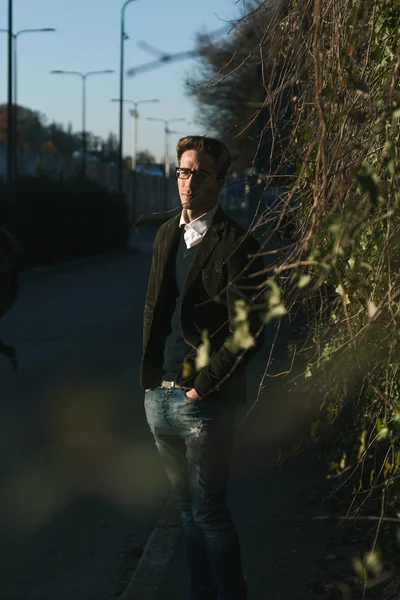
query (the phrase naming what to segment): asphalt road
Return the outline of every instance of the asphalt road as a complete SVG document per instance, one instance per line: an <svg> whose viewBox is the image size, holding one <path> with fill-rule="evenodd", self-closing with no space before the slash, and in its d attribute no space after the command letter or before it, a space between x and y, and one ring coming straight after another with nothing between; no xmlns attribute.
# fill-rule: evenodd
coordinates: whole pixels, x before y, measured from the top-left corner
<svg viewBox="0 0 400 600"><path fill-rule="evenodd" d="M0 338L17 346L20 370L13 372L4 357L0 358L0 600L87 600L120 596L160 511L167 489L158 457L144 417L142 392L138 382L141 342L143 304L151 256L151 232L144 236L138 252L122 252L60 267L28 273L23 276L20 294L16 304L0 323Z"/></svg>

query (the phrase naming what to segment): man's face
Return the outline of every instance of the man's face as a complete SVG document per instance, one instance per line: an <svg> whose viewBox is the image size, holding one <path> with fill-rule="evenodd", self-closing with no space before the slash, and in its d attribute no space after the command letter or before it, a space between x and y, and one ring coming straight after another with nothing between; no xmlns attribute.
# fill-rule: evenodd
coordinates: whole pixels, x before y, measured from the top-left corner
<svg viewBox="0 0 400 600"><path fill-rule="evenodd" d="M181 157L179 168L196 172L191 174L188 179L178 177L177 181L182 207L187 209L189 217L196 218L207 212L216 205L222 184L222 180L217 178L216 166L214 160L210 155L194 150L187 150Z"/></svg>

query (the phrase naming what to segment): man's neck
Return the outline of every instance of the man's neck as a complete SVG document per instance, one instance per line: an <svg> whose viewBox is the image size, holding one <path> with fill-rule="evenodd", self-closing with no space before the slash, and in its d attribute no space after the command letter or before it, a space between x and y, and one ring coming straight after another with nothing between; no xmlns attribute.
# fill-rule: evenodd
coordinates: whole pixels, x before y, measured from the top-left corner
<svg viewBox="0 0 400 600"><path fill-rule="evenodd" d="M202 210L196 210L186 209L186 213L187 219L190 223L194 221L200 217L205 215L216 207L216 205L212 206L207 208L203 208Z"/></svg>
<svg viewBox="0 0 400 600"><path fill-rule="evenodd" d="M203 212L200 212L188 210L186 210L186 215L188 222L192 222L194 221L203 215L207 213Z"/></svg>

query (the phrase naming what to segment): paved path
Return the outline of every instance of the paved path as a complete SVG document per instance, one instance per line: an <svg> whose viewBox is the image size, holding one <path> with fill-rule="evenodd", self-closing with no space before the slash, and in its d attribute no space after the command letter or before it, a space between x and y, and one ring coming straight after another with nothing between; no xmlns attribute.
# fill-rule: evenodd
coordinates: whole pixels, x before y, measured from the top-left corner
<svg viewBox="0 0 400 600"><path fill-rule="evenodd" d="M97 600L115 596L122 592L158 516L165 497L165 479L144 417L143 398L138 382L141 347L142 311L150 260L148 244L138 252L121 252L24 274L19 297L13 309L0 323L0 337L17 347L20 363L19 371L14 373L0 356L0 566L2 600Z"/></svg>

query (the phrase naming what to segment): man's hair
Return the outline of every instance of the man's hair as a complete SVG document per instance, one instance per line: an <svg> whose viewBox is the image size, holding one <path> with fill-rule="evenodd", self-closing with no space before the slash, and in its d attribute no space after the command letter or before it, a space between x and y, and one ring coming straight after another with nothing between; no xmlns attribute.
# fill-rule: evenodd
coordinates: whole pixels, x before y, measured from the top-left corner
<svg viewBox="0 0 400 600"><path fill-rule="evenodd" d="M224 179L231 164L231 156L229 150L225 144L214 138L196 135L182 137L178 142L177 147L177 152L178 164L180 164L181 156L187 151L193 150L204 153L210 156L214 159L218 178Z"/></svg>

